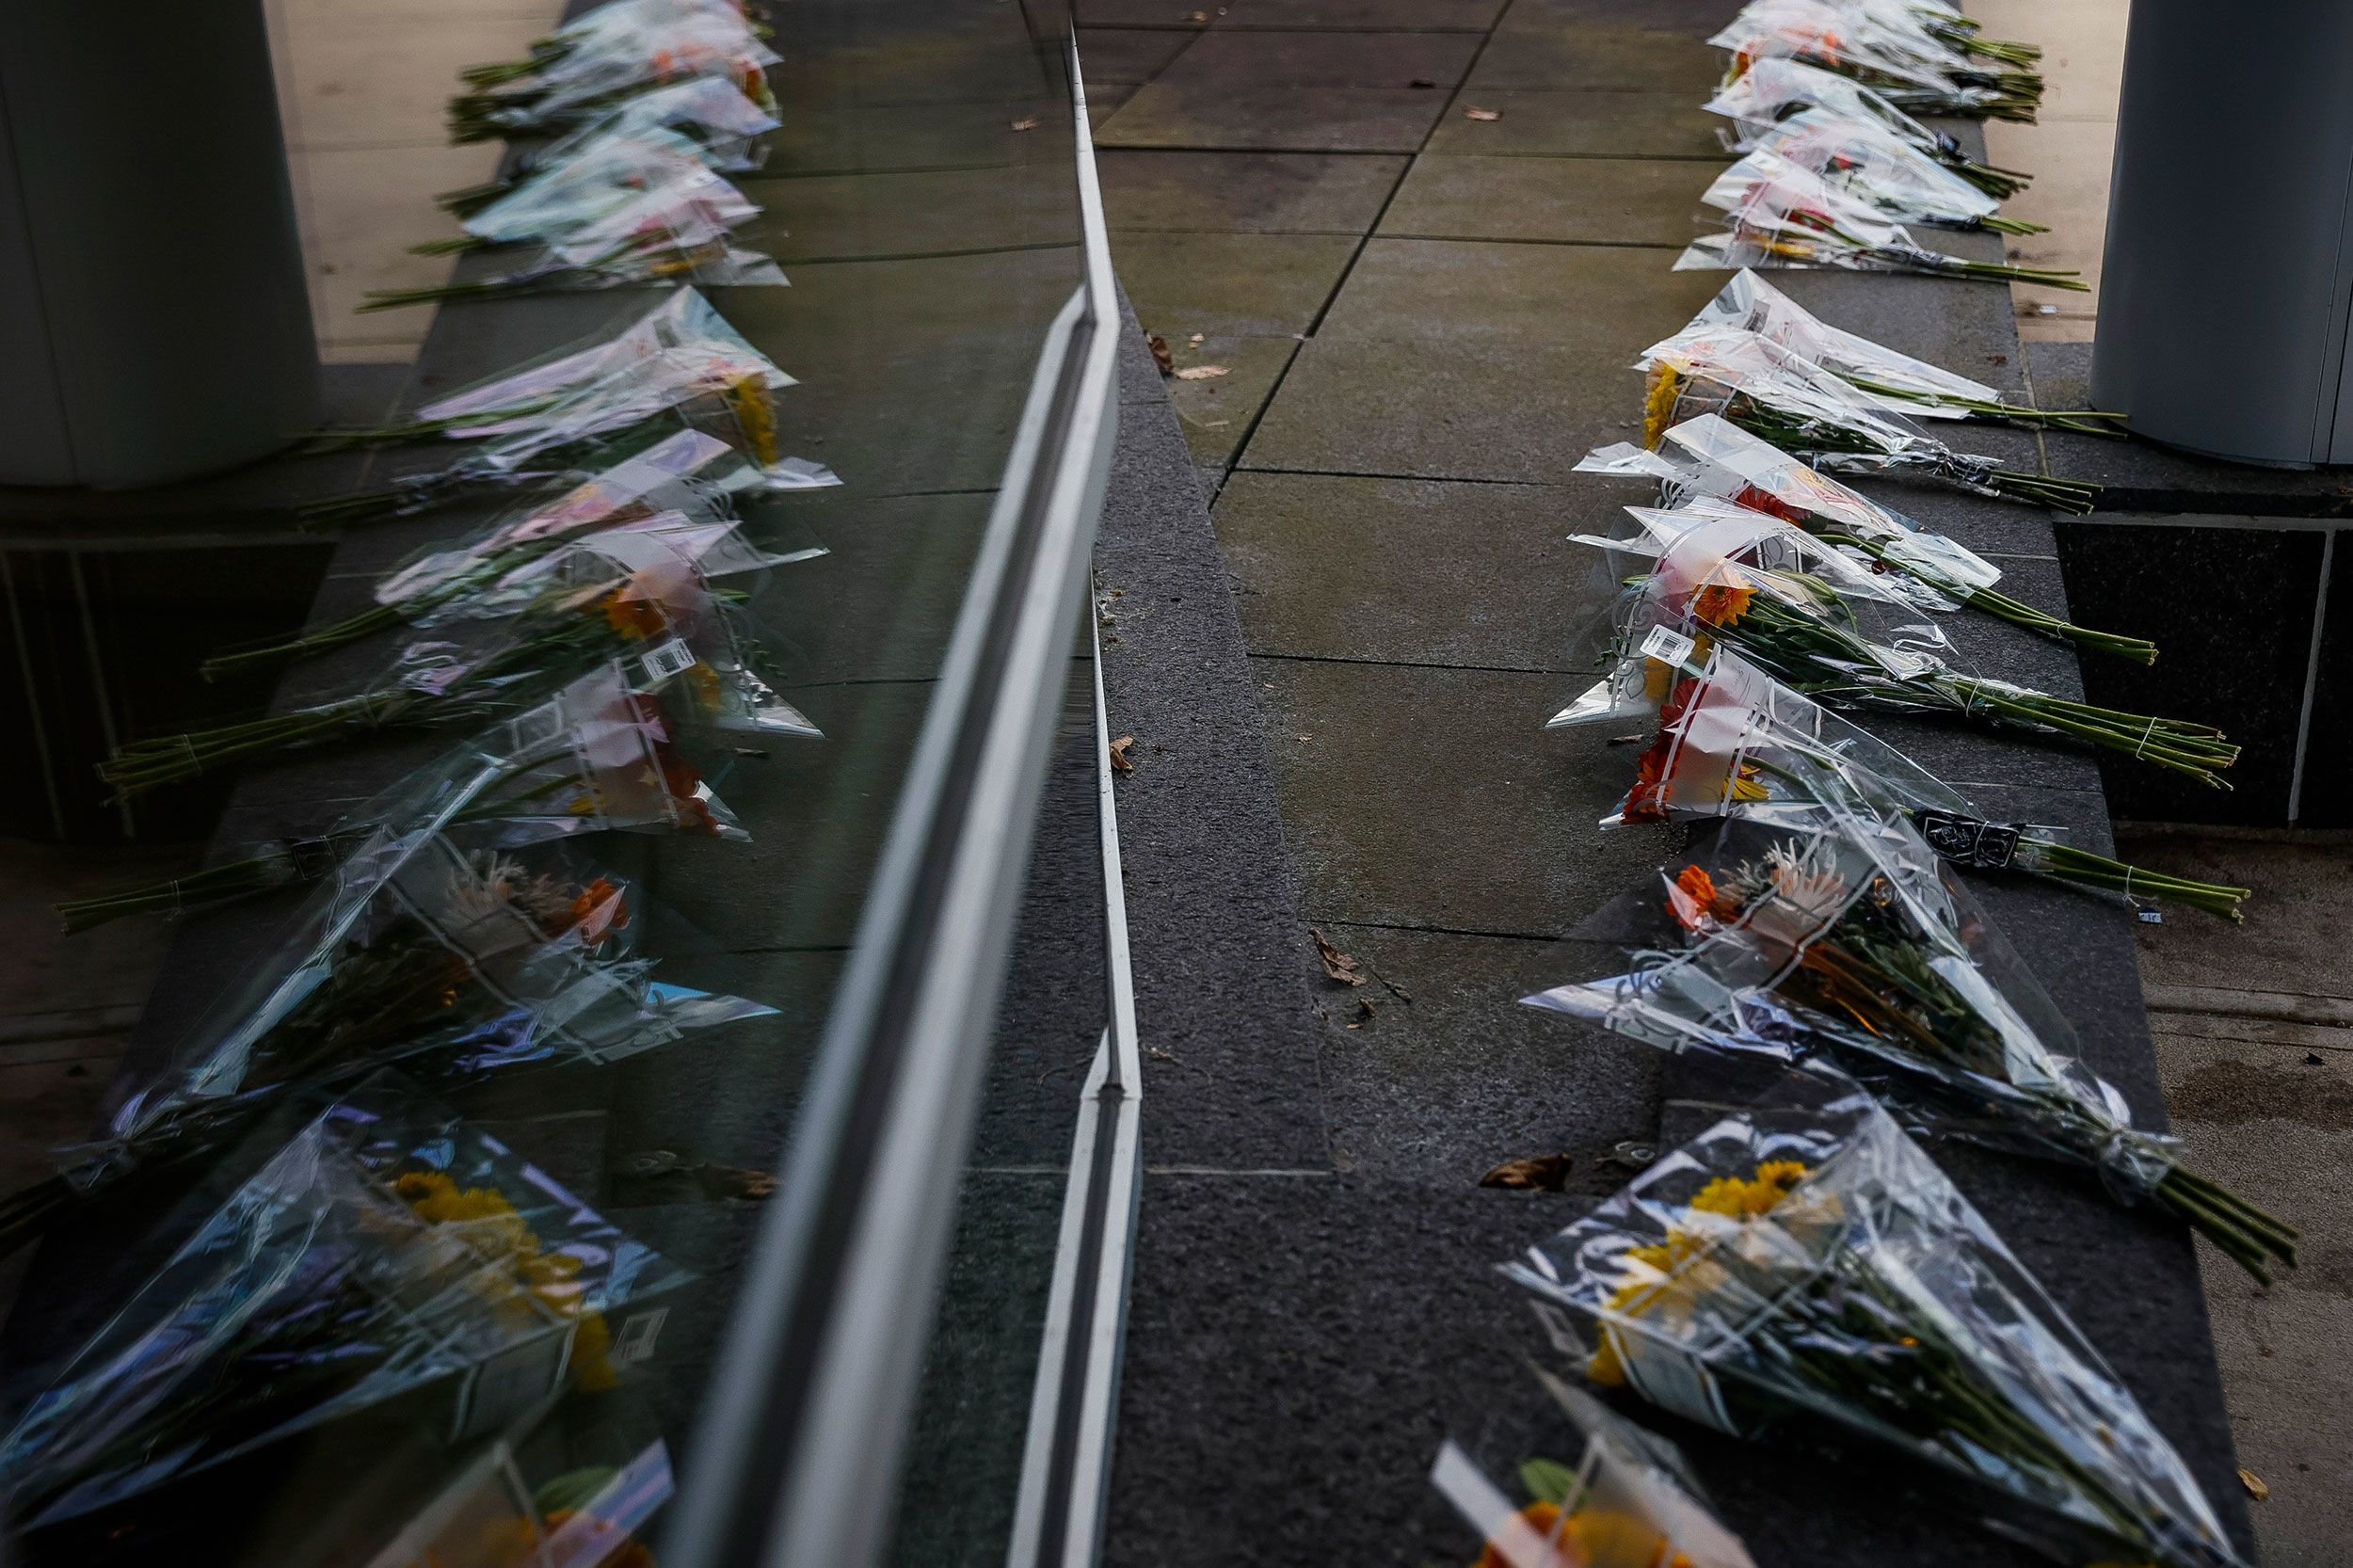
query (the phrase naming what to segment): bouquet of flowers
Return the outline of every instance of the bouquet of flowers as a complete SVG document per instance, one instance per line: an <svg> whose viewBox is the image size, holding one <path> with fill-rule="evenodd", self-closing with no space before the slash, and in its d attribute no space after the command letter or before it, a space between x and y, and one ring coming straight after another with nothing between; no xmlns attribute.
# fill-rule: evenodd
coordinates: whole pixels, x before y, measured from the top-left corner
<svg viewBox="0 0 2353 1568"><path fill-rule="evenodd" d="M1638 761L1636 781L1602 826L1727 817L1808 829L1839 815L1905 817L1940 856L1960 868L2023 871L2124 895L2176 900L2236 920L2248 888L2193 881L2138 868L2063 842L2055 828L1989 820L1971 801L1893 747L1783 684L1727 648L1719 646L1696 672L1672 671L1657 735Z"/></svg>
<svg viewBox="0 0 2353 1568"><path fill-rule="evenodd" d="M1644 447L1656 449L1669 427L1704 413L1714 413L1820 469L1840 472L1921 474L1980 494L2082 513L2092 511L2098 485L2003 470L1992 458L1955 451L1837 376L1816 367L1797 352L1757 332L1705 324L1692 327L1646 349L1636 363L1645 373Z"/></svg>
<svg viewBox="0 0 2353 1568"><path fill-rule="evenodd" d="M1637 913L1650 917L1625 933L1643 962L1634 973L1527 998L1532 1005L1578 1014L1654 1045L1793 1061L1824 1056L1924 1127L2019 1154L2092 1166L2119 1202L2153 1201L2181 1218L2260 1279L2272 1260L2294 1264L2297 1230L2181 1165L2171 1140L2133 1128L2121 1096L2075 1059L2073 1032L2039 984L1908 819L1828 806L1801 826L1733 819L1709 851L1669 879L1662 920L1646 903L1608 912L1593 933Z"/></svg>
<svg viewBox="0 0 2353 1568"><path fill-rule="evenodd" d="M1918 607L1885 574L1874 573L1777 519L1733 506L1687 507L1673 511L1628 507L1645 537L1620 541L1575 535L1578 541L1657 561L1650 573L1632 582L1586 640L1605 677L1549 722L1555 728L1651 712L1668 694L1674 669L1725 645L1792 688L1831 704L1956 713L1985 722L2066 735L2137 758L2216 787L2238 752L2212 727L2101 708L1960 670L1946 658L1942 632L1901 618Z"/></svg>
<svg viewBox="0 0 2353 1568"><path fill-rule="evenodd" d="M614 409L608 417L621 418L625 411L623 373L653 363L655 395L674 387L728 387L749 375L774 392L797 383L747 342L693 287L681 287L620 330L543 357L423 406L408 420L384 425L331 428L311 435L304 450L319 453L431 440L472 440L509 436L533 428L550 409L595 387L604 390L599 405ZM661 404L648 404L624 418L623 428ZM699 365L702 375L683 379L674 373ZM658 366L670 354L674 374L664 376ZM590 418L587 407L574 411L583 420Z"/></svg>
<svg viewBox="0 0 2353 1568"><path fill-rule="evenodd" d="M1686 327L1685 334L1727 329L1752 332L1777 344L1865 394L1866 401L1885 411L1929 419L1982 419L2089 434L2115 435L2122 415L2093 410L2048 410L2007 402L1993 388L1824 323L1753 271L1743 267Z"/></svg>
<svg viewBox="0 0 2353 1568"><path fill-rule="evenodd" d="M1887 221L1878 207L1769 151L1758 149L1721 174L1702 196L1705 204L1725 214L1725 232L1700 236L1676 258L1675 270L1735 269L1745 266L1816 267L1846 270L1903 272L1934 277L2025 282L2081 292L2089 288L2075 272L1966 259L1923 247L1903 226Z"/></svg>
<svg viewBox="0 0 2353 1568"><path fill-rule="evenodd" d="M1510 1495L1461 1444L1446 1442L1431 1472L1432 1484L1485 1543L1475 1568L1755 1568L1743 1544L1714 1517L1678 1448L1540 1368L1534 1372L1561 1420L1563 1451L1579 1454L1574 1464L1545 1457L1522 1458L1513 1477L1529 1500L1514 1507Z"/></svg>
<svg viewBox="0 0 2353 1568"><path fill-rule="evenodd" d="M766 659L728 600L716 594L685 544L661 528L608 530L519 569L516 597L526 600L510 618L462 625L454 638L412 641L379 680L343 697L238 724L129 744L100 765L100 776L122 798L250 759L392 727L431 727L481 720L535 706L558 687L615 660L632 669L639 690L674 690L680 712L717 728L774 735L815 737L818 729L773 690L760 670Z"/></svg>
<svg viewBox="0 0 2353 1568"><path fill-rule="evenodd" d="M593 1392L614 1385L615 1316L682 1286L691 1276L618 1228L487 1133L440 1110L388 1073L330 1102L297 1129L69 1360L0 1444L19 1511L36 1529L111 1508L269 1444L394 1401L439 1421L454 1443L497 1429L569 1386Z"/></svg>
<svg viewBox="0 0 2353 1568"><path fill-rule="evenodd" d="M1752 0L1729 24L1706 41L1733 55L1727 79L1738 77L1758 61L1792 58L1871 86L1899 107L1925 113L2031 121L2041 96L2042 78L2025 67L2033 60L2025 46L1984 40L1963 49L1933 32L1910 7L1866 0ZM1974 54L2012 69L1985 70L1972 60ZM1946 26L1975 40L1975 31Z"/></svg>
<svg viewBox="0 0 2353 1568"><path fill-rule="evenodd" d="M533 1485L526 1478L547 1469L500 1441L470 1464L371 1561L386 1568L655 1568L653 1556L642 1542L649 1519L673 1494L674 1481L666 1443L657 1436L622 1464L576 1464Z"/></svg>
<svg viewBox="0 0 2353 1568"><path fill-rule="evenodd" d="M2174 1568L2246 1568L2185 1465L2100 1355L1945 1175L1866 1095L1817 1079L1803 1096L1731 1115L1657 1162L1587 1218L1533 1246L1504 1272L1591 1329L1590 1380L1630 1388L1657 1406L1733 1435L1761 1437L1785 1420L1817 1425L1902 1453L1956 1486L1995 1528L2072 1563L2105 1560Z"/></svg>
<svg viewBox="0 0 2353 1568"><path fill-rule="evenodd" d="M637 672L616 662L591 672L517 718L499 723L350 812L328 831L266 841L241 857L166 883L55 905L71 934L128 915L177 911L319 880L380 828L401 835L439 825L464 826L470 841L504 848L599 831L682 834L742 840L750 836L677 745L676 727Z"/></svg>
<svg viewBox="0 0 2353 1568"><path fill-rule="evenodd" d="M593 136L560 162L549 162L519 182L509 193L477 210L461 222L462 234L455 238L430 241L409 248L414 254L449 254L496 247L530 244L551 248L605 219L661 184L700 174L733 190L702 158L696 144L676 133L657 127Z"/></svg>
<svg viewBox="0 0 2353 1568"><path fill-rule="evenodd" d="M557 228L558 215L540 216L554 230L537 259L516 270L424 288L371 291L359 308L363 312L451 299L478 298L548 290L599 289L688 280L706 286L785 286L787 279L772 258L736 247L728 236L762 210L697 159L683 156L677 164L648 175L646 184L595 216L592 203L582 203L564 216L567 225Z"/></svg>
<svg viewBox="0 0 2353 1568"><path fill-rule="evenodd" d="M528 58L469 68L460 78L476 90L452 99L449 118L453 140L462 143L503 136L510 139L561 134L601 117L626 100L683 80L711 77L727 80L772 118L777 107L764 73L779 58L760 41L761 32L732 0L615 0L587 11L533 45Z"/></svg>
<svg viewBox="0 0 2353 1568"><path fill-rule="evenodd" d="M64 1172L0 1201L0 1248L19 1244L75 1196L102 1189L136 1168L155 1168L218 1147L222 1136L293 1093L350 1081L395 1064L440 1085L459 1084L515 1067L558 1064L602 1064L676 1041L687 1032L774 1013L764 1004L653 981L653 961L631 954L637 924L627 886L573 863L561 845L543 842L510 851L472 840L462 826L445 824L407 832L374 830L308 899L267 962L225 991L176 1045L169 1059L120 1093L99 1140L62 1151Z"/></svg>
<svg viewBox="0 0 2353 1568"><path fill-rule="evenodd" d="M760 356L757 364L738 360L722 341L660 346L600 370L583 385L553 391L538 408L459 408L425 416L453 440L478 440L483 443L448 466L396 477L388 488L331 498L301 508L305 520L344 521L412 513L481 490L581 481L575 463L597 462L633 473L639 461L666 465L682 450L696 454L696 467L725 471L732 463L711 449L728 448L752 471L728 479L731 493L776 492L829 487L841 482L828 468L798 458L779 458L773 391L795 383ZM551 368L523 374L526 382L554 376Z"/></svg>
<svg viewBox="0 0 2353 1568"><path fill-rule="evenodd" d="M2157 648L2151 641L2080 627L1993 589L2003 574L1993 563L1817 471L1719 416L1708 414L1669 427L1656 452L1623 443L1594 450L1579 462L1576 472L1652 478L1659 482L1663 504L1681 509L1699 497L1726 502L1790 522L1836 549L1859 553L1956 604L1964 603L2037 632L2146 664L2154 662ZM1937 609L1936 597L1913 596L1914 600Z"/></svg>
<svg viewBox="0 0 2353 1568"><path fill-rule="evenodd" d="M702 163L721 171L745 171L760 168L766 150L756 140L781 123L731 81L722 77L694 77L625 100L603 116L541 148L515 155L509 174L437 197L438 206L464 218L499 200L538 173L568 165L597 141L608 137L648 137L660 131L685 138Z"/></svg>
<svg viewBox="0 0 2353 1568"><path fill-rule="evenodd" d="M1862 200L1888 220L2013 234L2045 232L2045 226L1998 216L1998 200L1897 134L1868 120L1851 120L1816 109L1803 109L1763 133L1743 164L1764 152L1814 173L1845 194Z"/></svg>
<svg viewBox="0 0 2353 1568"><path fill-rule="evenodd" d="M1776 57L1754 60L1746 71L1725 82L1704 108L1734 120L1734 131L1724 137L1733 152L1753 151L1779 121L1802 109L1817 109L1842 120L1868 124L1898 137L1997 200L2007 200L2030 184L2031 175L1987 165L1972 160L1954 137L1929 129L1877 91L1851 79L1793 58Z"/></svg>

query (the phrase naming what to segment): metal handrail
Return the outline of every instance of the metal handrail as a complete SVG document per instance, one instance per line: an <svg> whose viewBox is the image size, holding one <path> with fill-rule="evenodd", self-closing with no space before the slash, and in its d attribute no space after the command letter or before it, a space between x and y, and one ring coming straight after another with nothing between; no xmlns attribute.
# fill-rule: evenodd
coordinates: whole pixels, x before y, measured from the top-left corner
<svg viewBox="0 0 2353 1568"><path fill-rule="evenodd" d="M909 1413L933 1322L953 1218L936 1173L961 1169L968 1148L1051 741L1060 711L1115 431L1116 298L1073 47L1069 47L1086 278L1050 326L1014 445L795 1126L778 1192L759 1230L660 1557L671 1568L854 1568L874 1561L888 1535Z"/></svg>

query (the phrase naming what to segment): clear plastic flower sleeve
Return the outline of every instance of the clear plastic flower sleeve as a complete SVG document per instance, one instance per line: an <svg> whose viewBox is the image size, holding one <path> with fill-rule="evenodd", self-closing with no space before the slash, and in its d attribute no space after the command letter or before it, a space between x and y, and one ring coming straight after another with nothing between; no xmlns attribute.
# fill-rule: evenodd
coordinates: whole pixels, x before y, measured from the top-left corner
<svg viewBox="0 0 2353 1568"><path fill-rule="evenodd" d="M2109 1559L2177 1568L2245 1568L2206 1499L2176 1452L2092 1346L1942 1172L1869 1097L1828 1076L1800 1084L1784 1100L1729 1116L1657 1162L1593 1213L1504 1266L1509 1277L1573 1314L1593 1337L1587 1374L1716 1430L1753 1438L1787 1420L1814 1421L1910 1456L1945 1479L2002 1534L2029 1540L2067 1562Z"/></svg>
<svg viewBox="0 0 2353 1568"><path fill-rule="evenodd" d="M1686 331L1729 328L1755 333L1871 394L1875 388L1891 388L1902 400L1888 406L1884 393L1873 399L1898 411L1949 418L1965 417L1967 410L1955 404L2000 401L1998 390L1824 323L1752 270L1742 268L1687 326Z"/></svg>
<svg viewBox="0 0 2353 1568"><path fill-rule="evenodd" d="M1744 1544L1714 1517L1676 1448L1542 1369L1535 1370L1552 1418L1536 1424L1516 1452L1498 1453L1492 1439L1472 1447L1450 1440L1443 1446L1430 1474L1433 1486L1484 1543L1477 1568L1756 1568Z"/></svg>
<svg viewBox="0 0 2353 1568"><path fill-rule="evenodd" d="M762 1004L655 982L652 961L632 955L635 923L632 889L544 842L509 851L469 843L462 828L443 826L402 834L379 830L359 845L290 920L270 956L201 1014L157 1068L118 1095L102 1142L71 1151L70 1180L87 1189L134 1165L193 1151L295 1089L344 1081L396 1063L435 1082L459 1082L515 1066L559 1062L606 1064L675 1041L690 1031L774 1012Z"/></svg>
<svg viewBox="0 0 2353 1568"><path fill-rule="evenodd" d="M1794 1061L1827 1058L1920 1127L2015 1153L2091 1167L2119 1202L2154 1201L2202 1230L2256 1273L2270 1257L2293 1262L2295 1231L2180 1166L2170 1139L2136 1128L2121 1095L2080 1064L2067 1021L1943 859L1904 818L1830 799L1770 822L1737 819L1666 881L1663 899L1620 901L1585 929L1589 936L1617 939L1644 959L1632 972L1525 998L1532 1005L1582 1016L1656 1047Z"/></svg>
<svg viewBox="0 0 2353 1568"><path fill-rule="evenodd" d="M487 90L462 95L451 103L452 130L458 140L561 133L600 118L623 101L682 81L710 76L726 80L770 115L777 109L764 73L779 57L764 45L739 8L721 0L618 0L585 12L538 45L521 72L471 73Z"/></svg>
<svg viewBox="0 0 2353 1568"><path fill-rule="evenodd" d="M385 1074L333 1101L305 1122L69 1361L0 1445L0 1457L31 1526L46 1526L106 1507L308 1429L402 1400L457 1441L502 1427L570 1385L593 1390L612 1384L611 1347L629 1310L681 1285L691 1276L618 1228L487 1133L437 1108L401 1079Z"/></svg>

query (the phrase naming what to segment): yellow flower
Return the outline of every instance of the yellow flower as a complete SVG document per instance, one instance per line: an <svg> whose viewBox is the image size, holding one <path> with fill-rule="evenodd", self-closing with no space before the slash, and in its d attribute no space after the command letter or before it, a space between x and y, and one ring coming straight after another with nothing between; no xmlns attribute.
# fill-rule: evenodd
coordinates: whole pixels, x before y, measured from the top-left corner
<svg viewBox="0 0 2353 1568"><path fill-rule="evenodd" d="M1681 377L1677 371L1664 363L1653 364L1647 375L1644 411L1643 442L1646 449L1657 450L1667 428L1672 424L1680 395Z"/></svg>
<svg viewBox="0 0 2353 1568"><path fill-rule="evenodd" d="M747 374L730 381L726 396L727 403L752 446L755 456L763 467L778 462L776 442L777 435L773 407L764 380L757 374Z"/></svg>
<svg viewBox="0 0 2353 1568"><path fill-rule="evenodd" d="M1597 1346L1585 1369L1590 1381L1607 1386L1622 1386L1627 1380L1615 1317L1639 1317L1668 1302L1691 1303L1702 1298L1722 1282L1721 1269L1704 1260L1718 1238L1714 1232L1672 1228L1663 1241L1628 1248L1624 1256L1628 1271L1604 1306ZM1785 1200L1808 1169L1800 1161L1773 1160L1760 1163L1752 1178L1720 1177L1710 1181L1687 1206L1690 1210L1742 1222L1768 1213Z"/></svg>

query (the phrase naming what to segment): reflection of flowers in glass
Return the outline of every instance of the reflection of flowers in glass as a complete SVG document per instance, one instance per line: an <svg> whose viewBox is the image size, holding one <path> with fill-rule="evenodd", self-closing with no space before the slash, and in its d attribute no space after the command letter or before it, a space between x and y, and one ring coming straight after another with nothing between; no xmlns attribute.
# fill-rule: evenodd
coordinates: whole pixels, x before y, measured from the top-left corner
<svg viewBox="0 0 2353 1568"><path fill-rule="evenodd" d="M568 1370L579 1387L590 1393L610 1388L618 1381L609 1359L610 1338L602 1314L586 1305L579 1258L570 1255L544 1253L540 1240L504 1193L489 1186L460 1189L444 1171L412 1169L394 1179L393 1190L426 1224L450 1227L480 1256L507 1266L531 1300L574 1324L574 1337Z"/></svg>

